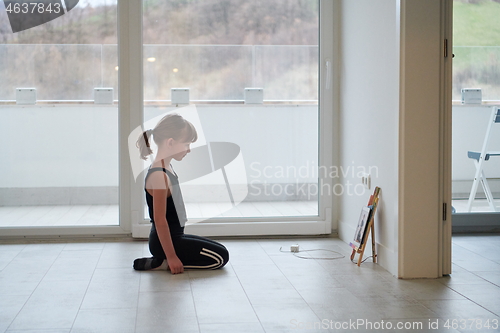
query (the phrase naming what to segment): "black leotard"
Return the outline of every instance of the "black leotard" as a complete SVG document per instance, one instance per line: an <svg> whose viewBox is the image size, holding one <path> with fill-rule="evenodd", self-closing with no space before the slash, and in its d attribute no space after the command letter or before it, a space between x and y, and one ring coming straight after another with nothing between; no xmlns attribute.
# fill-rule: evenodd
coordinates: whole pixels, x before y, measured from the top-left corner
<svg viewBox="0 0 500 333"><path fill-rule="evenodd" d="M165 168L156 167L149 169L145 179L145 183L151 173L157 171L163 171L168 176L170 183L171 195L167 197L166 208L166 217L170 230L171 234L183 234L185 222L187 221L186 213L182 197L179 186L178 177ZM153 196L145 188L146 198L146 202L148 206L150 221L154 224ZM180 209L176 209L177 206Z"/></svg>
<svg viewBox="0 0 500 333"><path fill-rule="evenodd" d="M226 248L221 244L215 241L199 236L184 234L184 225L187 219L186 214L177 176L166 169L157 167L159 168L149 168L146 178L153 172L162 170L169 177L170 183L171 194L167 199L167 206L166 217L170 232L174 248L178 257L186 268L215 269L223 267L229 261L229 254ZM153 197L145 188L146 194L146 200L149 210L150 219L152 224L149 240L149 249L154 258L167 259L157 233L154 221L153 201Z"/></svg>

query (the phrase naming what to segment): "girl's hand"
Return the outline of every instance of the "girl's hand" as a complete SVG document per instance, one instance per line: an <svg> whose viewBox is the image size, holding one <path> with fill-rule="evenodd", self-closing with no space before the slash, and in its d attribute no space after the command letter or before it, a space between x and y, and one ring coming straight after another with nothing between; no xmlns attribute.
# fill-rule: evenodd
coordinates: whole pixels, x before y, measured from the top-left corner
<svg viewBox="0 0 500 333"><path fill-rule="evenodd" d="M169 268L172 274L178 274L183 273L184 269L183 265L179 258L176 255L175 257L167 259Z"/></svg>

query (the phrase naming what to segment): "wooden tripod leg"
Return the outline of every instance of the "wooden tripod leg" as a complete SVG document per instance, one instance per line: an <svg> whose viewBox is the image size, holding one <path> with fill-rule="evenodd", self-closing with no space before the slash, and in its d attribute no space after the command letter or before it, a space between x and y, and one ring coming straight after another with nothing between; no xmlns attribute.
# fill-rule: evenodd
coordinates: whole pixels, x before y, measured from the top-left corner
<svg viewBox="0 0 500 333"><path fill-rule="evenodd" d="M357 265L359 268L362 262L363 254L364 254L365 246L363 245L361 249L358 250L359 255Z"/></svg>
<svg viewBox="0 0 500 333"><path fill-rule="evenodd" d="M373 262L376 263L377 261L377 257L375 243L375 238L374 223L372 223L371 226L371 232L372 246L372 250Z"/></svg>
<svg viewBox="0 0 500 333"><path fill-rule="evenodd" d="M356 253L356 252L355 248L354 250L353 248L352 253L350 257L351 262L354 258Z"/></svg>

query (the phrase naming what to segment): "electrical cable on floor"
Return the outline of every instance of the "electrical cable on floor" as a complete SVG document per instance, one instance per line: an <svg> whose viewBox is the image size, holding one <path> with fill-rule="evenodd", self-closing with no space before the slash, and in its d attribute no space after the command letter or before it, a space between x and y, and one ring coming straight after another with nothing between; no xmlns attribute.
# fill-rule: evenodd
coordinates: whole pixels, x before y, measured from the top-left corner
<svg viewBox="0 0 500 333"><path fill-rule="evenodd" d="M367 259L372 258L374 257L372 256L368 256L370 257L366 257L363 261L362 259L361 263L364 263ZM352 262L355 264L359 263L357 262L355 262L352 258L351 261Z"/></svg>
<svg viewBox="0 0 500 333"><path fill-rule="evenodd" d="M342 254L336 251L324 249L316 249L304 250L300 250L299 251L298 246L296 251L286 251L282 250L282 247L280 247L280 252L287 253L292 253L297 257L303 259L309 259L328 260L333 260L345 258L345 255ZM334 253L339 255L341 256L335 257L306 257L298 255L297 253L304 252L310 252L313 251L326 251Z"/></svg>

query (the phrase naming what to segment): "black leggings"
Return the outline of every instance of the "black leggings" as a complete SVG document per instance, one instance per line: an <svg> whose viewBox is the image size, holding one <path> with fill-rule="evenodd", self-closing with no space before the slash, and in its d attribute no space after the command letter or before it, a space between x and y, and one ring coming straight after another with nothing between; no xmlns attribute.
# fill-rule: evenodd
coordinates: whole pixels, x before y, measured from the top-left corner
<svg viewBox="0 0 500 333"><path fill-rule="evenodd" d="M184 234L183 229L171 234L174 248L178 257L183 264L184 268L203 269L215 269L223 267L229 261L229 254L226 248L221 244L217 242L200 236L194 235ZM154 226L153 224L149 238L149 249L154 258L167 259Z"/></svg>

